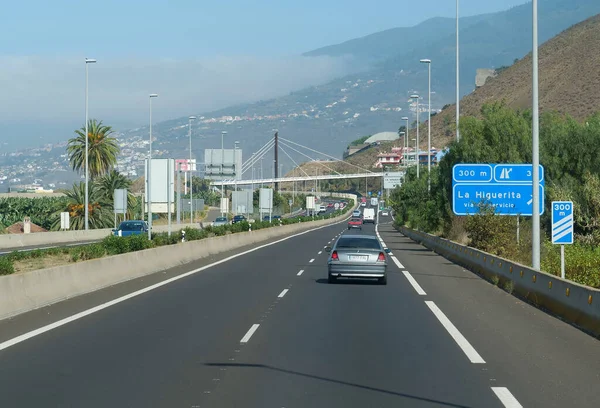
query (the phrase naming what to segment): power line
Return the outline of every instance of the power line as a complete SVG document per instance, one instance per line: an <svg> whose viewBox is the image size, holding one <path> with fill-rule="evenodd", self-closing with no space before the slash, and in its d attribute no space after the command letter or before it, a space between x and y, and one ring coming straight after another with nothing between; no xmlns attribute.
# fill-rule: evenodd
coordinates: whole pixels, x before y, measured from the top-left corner
<svg viewBox="0 0 600 408"><path fill-rule="evenodd" d="M287 139L281 138L279 139L293 144L311 151L322 155L332 159L335 161L341 162L352 166L365 171L367 172L371 172L372 174L372 171L357 165L341 160L329 155L310 148L289 140Z"/></svg>

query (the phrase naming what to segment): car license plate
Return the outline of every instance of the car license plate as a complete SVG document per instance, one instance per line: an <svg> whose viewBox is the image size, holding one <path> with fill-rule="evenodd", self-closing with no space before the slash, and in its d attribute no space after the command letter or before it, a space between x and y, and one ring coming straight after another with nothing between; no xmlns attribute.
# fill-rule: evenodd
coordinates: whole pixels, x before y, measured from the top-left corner
<svg viewBox="0 0 600 408"><path fill-rule="evenodd" d="M356 261L363 262L368 261L368 256L354 255L349 255L349 261Z"/></svg>

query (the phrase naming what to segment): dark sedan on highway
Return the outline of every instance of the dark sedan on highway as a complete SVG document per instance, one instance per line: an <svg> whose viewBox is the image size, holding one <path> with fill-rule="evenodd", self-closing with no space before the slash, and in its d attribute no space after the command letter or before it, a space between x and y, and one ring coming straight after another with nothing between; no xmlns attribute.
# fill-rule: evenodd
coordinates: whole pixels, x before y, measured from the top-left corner
<svg viewBox="0 0 600 408"><path fill-rule="evenodd" d="M232 220L232 224L235 224L239 222L246 221L247 221L246 217L243 215L235 215Z"/></svg>
<svg viewBox="0 0 600 408"><path fill-rule="evenodd" d="M335 283L338 278L376 278L380 284L387 285L387 254L391 250L382 247L379 240L376 236L366 235L342 235L336 242L333 247L326 247L326 251L330 253L328 261L328 279L329 283Z"/></svg>

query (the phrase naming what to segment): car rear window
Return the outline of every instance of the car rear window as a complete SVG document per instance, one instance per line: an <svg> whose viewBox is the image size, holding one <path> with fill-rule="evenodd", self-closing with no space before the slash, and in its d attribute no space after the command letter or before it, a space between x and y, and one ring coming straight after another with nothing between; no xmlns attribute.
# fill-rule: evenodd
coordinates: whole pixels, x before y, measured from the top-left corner
<svg viewBox="0 0 600 408"><path fill-rule="evenodd" d="M224 222L222 221L227 221L227 218L223 217L217 217L215 221Z"/></svg>
<svg viewBox="0 0 600 408"><path fill-rule="evenodd" d="M126 223L122 223L119 228L120 230L125 231L142 231L144 227L144 223L134 223L128 222Z"/></svg>
<svg viewBox="0 0 600 408"><path fill-rule="evenodd" d="M381 249L379 243L376 239L357 237L343 237L338 240L336 247L339 248L354 248L375 249Z"/></svg>

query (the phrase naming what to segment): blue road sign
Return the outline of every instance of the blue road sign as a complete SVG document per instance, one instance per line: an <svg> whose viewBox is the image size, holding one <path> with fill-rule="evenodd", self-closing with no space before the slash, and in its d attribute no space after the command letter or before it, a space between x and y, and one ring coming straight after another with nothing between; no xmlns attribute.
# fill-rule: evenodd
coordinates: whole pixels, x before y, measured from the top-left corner
<svg viewBox="0 0 600 408"><path fill-rule="evenodd" d="M484 202L489 204L495 207L496 213L502 215L514 215L531 216L533 207L532 190L532 184L511 184L511 185L487 183L469 183L467 184L455 184L453 187L453 210L456 215L472 215L478 213L480 204ZM540 215L544 210L544 202L541 198L539 203ZM539 186L540 198L544 196L544 185Z"/></svg>
<svg viewBox="0 0 600 408"><path fill-rule="evenodd" d="M453 167L453 182L493 182L493 169L492 165L488 164L458 164Z"/></svg>
<svg viewBox="0 0 600 408"><path fill-rule="evenodd" d="M574 237L573 214L573 202L569 201L552 201L552 244L573 244Z"/></svg>
<svg viewBox="0 0 600 408"><path fill-rule="evenodd" d="M372 194L371 190L370 192L369 190L368 195L371 196Z"/></svg>
<svg viewBox="0 0 600 408"><path fill-rule="evenodd" d="M515 215L532 216L532 189L532 164L456 164L453 168L453 210L456 215L467 215L479 212L479 204L486 203L493 206L499 215ZM539 168L540 184L540 215L544 210L544 169L540 164Z"/></svg>
<svg viewBox="0 0 600 408"><path fill-rule="evenodd" d="M498 164L494 166L494 181L501 183L532 183L532 170L533 166L530 164ZM539 179L541 183L544 179L544 169L540 164L539 169Z"/></svg>

